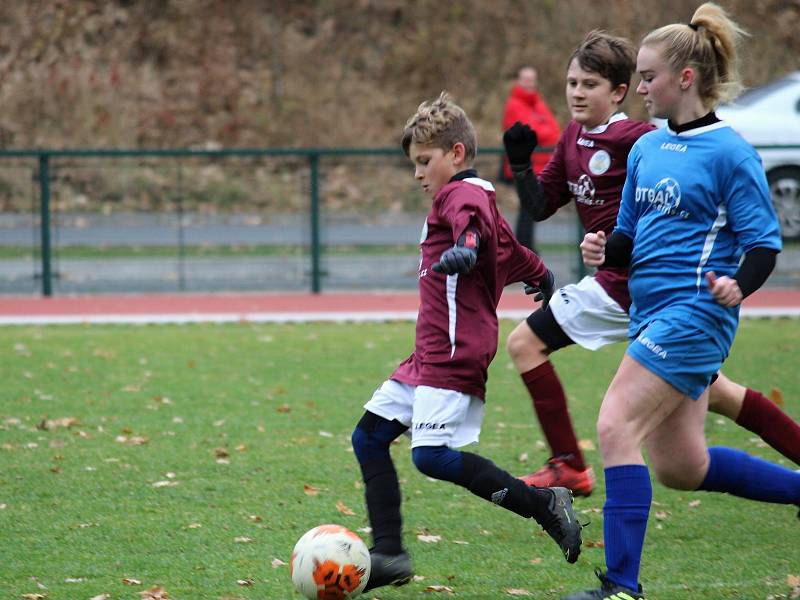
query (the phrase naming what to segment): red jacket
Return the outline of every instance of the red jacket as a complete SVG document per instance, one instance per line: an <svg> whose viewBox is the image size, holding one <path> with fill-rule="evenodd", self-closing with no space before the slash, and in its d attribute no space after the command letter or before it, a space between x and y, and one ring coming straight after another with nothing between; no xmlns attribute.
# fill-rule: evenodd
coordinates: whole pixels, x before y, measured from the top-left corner
<svg viewBox="0 0 800 600"><path fill-rule="evenodd" d="M503 132L517 121L527 124L538 134L538 147L554 147L560 137L560 127L545 102L537 92L527 90L515 84L505 104L502 122ZM533 152L532 159L534 170L538 175L547 163L552 153ZM504 158L503 170L506 177L510 179L512 175L507 159Z"/></svg>

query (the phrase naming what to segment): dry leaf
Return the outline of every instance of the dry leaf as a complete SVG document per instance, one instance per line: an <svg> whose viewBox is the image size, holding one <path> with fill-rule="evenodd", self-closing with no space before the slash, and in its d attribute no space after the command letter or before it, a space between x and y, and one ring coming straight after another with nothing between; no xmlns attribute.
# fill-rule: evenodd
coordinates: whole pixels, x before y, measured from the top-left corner
<svg viewBox="0 0 800 600"><path fill-rule="evenodd" d="M42 420L37 426L38 429L43 430L54 430L60 428L71 428L79 423L78 419L74 417L62 417L64 418Z"/></svg>
<svg viewBox="0 0 800 600"><path fill-rule="evenodd" d="M141 585L142 581L132 578L123 578L121 582L125 585L130 585L132 586L137 585Z"/></svg>
<svg viewBox="0 0 800 600"><path fill-rule="evenodd" d="M277 558L273 558L271 562L271 565L273 569L278 568L283 566L287 566L287 563Z"/></svg>
<svg viewBox="0 0 800 600"><path fill-rule="evenodd" d="M800 576L794 575L787 575L787 584L792 588L790 594L789 599L796 599L800 598Z"/></svg>
<svg viewBox="0 0 800 600"><path fill-rule="evenodd" d="M784 406L784 399L781 391L777 388L772 388L769 393L770 399L776 404L780 406Z"/></svg>
<svg viewBox="0 0 800 600"><path fill-rule="evenodd" d="M469 542L467 541L457 540L453 540L453 542L452 543L460 545L469 545Z"/></svg>
<svg viewBox="0 0 800 600"><path fill-rule="evenodd" d="M669 517L669 513L665 511L659 511L654 514L654 515L656 519L661 520L665 520Z"/></svg>
<svg viewBox="0 0 800 600"><path fill-rule="evenodd" d="M112 595L105 593L98 595L91 598L88 600L110 600Z"/></svg>
<svg viewBox="0 0 800 600"><path fill-rule="evenodd" d="M28 594L22 594L22 598L26 600L44 600L47 596L47 594L39 593L32 593Z"/></svg>
<svg viewBox="0 0 800 600"><path fill-rule="evenodd" d="M68 577L63 581L66 583L78 583L85 582L87 578L80 577L76 578Z"/></svg>
<svg viewBox="0 0 800 600"><path fill-rule="evenodd" d="M417 534L417 538L420 542L429 543L437 543L442 540L441 536L437 535Z"/></svg>
<svg viewBox="0 0 800 600"><path fill-rule="evenodd" d="M584 547L589 548L604 548L604 541L602 540L585 540L584 543Z"/></svg>
<svg viewBox="0 0 800 600"><path fill-rule="evenodd" d="M591 451L595 450L595 445L593 440L589 439L583 439L578 441L578 445L581 450L587 451Z"/></svg>
<svg viewBox="0 0 800 600"><path fill-rule="evenodd" d="M318 432L321 437L332 438L333 436L333 434L329 432L325 431L320 431Z"/></svg>
<svg viewBox="0 0 800 600"><path fill-rule="evenodd" d="M276 408L276 411L280 413L287 413L291 412L291 406L285 403Z"/></svg>
<svg viewBox="0 0 800 600"><path fill-rule="evenodd" d="M191 523L185 527L188 529L197 529L202 527L203 526L199 523Z"/></svg>
<svg viewBox="0 0 800 600"><path fill-rule="evenodd" d="M540 557L539 557L529 560L530 564L535 565L541 564L543 559Z"/></svg>
<svg viewBox="0 0 800 600"><path fill-rule="evenodd" d="M146 591L139 592L140 597L144 600L169 600L169 594L162 588L158 586L154 586Z"/></svg>
<svg viewBox="0 0 800 600"><path fill-rule="evenodd" d="M337 501L336 508L341 514L354 517L355 513L341 501Z"/></svg>
<svg viewBox="0 0 800 600"><path fill-rule="evenodd" d="M532 593L525 589L509 588L504 590L508 595L515 596L532 596Z"/></svg>
<svg viewBox="0 0 800 600"><path fill-rule="evenodd" d="M693 500L688 503L688 506L693 508L696 507L700 506L701 502L700 500Z"/></svg>
<svg viewBox="0 0 800 600"><path fill-rule="evenodd" d="M431 585L426 587L425 592L432 593L444 593L453 594L454 590L448 586L440 585Z"/></svg>
<svg viewBox="0 0 800 600"><path fill-rule="evenodd" d="M320 489L310 485L306 484L304 484L303 489L305 494L309 496L315 496L319 494L321 490Z"/></svg>
<svg viewBox="0 0 800 600"><path fill-rule="evenodd" d="M161 481L153 482L152 487L156 488L167 487L174 487L179 485L179 481L163 480Z"/></svg>
<svg viewBox="0 0 800 600"><path fill-rule="evenodd" d="M518 458L519 463L527 463L529 459L529 456L527 452L523 452Z"/></svg>
<svg viewBox="0 0 800 600"><path fill-rule="evenodd" d="M214 449L214 453L217 458L229 458L230 455L227 449L222 447L219 447Z"/></svg>
<svg viewBox="0 0 800 600"><path fill-rule="evenodd" d="M234 538L234 542L237 543L250 543L254 541L253 538L251 538L247 536L239 536Z"/></svg>
<svg viewBox="0 0 800 600"><path fill-rule="evenodd" d="M247 579L241 579L237 580L237 584L240 586L245 587L252 586L253 584L253 580L249 578Z"/></svg>

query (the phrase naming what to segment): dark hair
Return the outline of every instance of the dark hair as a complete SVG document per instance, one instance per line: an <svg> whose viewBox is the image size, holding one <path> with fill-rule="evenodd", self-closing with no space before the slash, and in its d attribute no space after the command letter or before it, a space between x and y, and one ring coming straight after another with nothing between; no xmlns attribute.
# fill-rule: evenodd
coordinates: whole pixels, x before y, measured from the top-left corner
<svg viewBox="0 0 800 600"><path fill-rule="evenodd" d="M596 73L611 82L612 89L624 84L629 87L632 75L635 70L636 58L636 52L632 42L625 38L613 36L601 30L592 30L582 41L569 58L568 65L575 59L582 70Z"/></svg>

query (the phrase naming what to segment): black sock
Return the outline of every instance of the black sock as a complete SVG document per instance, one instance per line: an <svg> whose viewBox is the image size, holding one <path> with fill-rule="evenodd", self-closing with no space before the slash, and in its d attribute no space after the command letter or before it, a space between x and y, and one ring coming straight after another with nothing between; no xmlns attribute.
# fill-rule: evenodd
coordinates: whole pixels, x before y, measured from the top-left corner
<svg viewBox="0 0 800 600"><path fill-rule="evenodd" d="M362 474L365 485L365 499L374 543L373 550L377 552L392 555L398 554L403 551L401 538L402 522L400 511L401 497L398 478L391 459L379 459L366 462L361 465Z"/></svg>
<svg viewBox="0 0 800 600"><path fill-rule="evenodd" d="M491 461L478 455L462 452L463 460L462 478L458 483L474 494L526 518L535 517L542 513L550 499L550 493L540 491L536 488L530 488L523 482L498 467Z"/></svg>

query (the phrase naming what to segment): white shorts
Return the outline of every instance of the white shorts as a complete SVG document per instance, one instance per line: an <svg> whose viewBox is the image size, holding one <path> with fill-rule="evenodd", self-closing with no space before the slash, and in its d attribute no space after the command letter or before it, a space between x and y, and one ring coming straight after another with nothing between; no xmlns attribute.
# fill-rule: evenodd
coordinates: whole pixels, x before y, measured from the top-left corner
<svg viewBox="0 0 800 600"><path fill-rule="evenodd" d="M587 276L575 284L570 284L559 289L552 296L549 305L554 317L564 332L577 344L589 350L596 350L608 344L628 340L629 315L616 301L612 299L593 277Z"/></svg>
<svg viewBox="0 0 800 600"><path fill-rule="evenodd" d="M427 386L414 386L389 379L375 392L369 402L364 405L365 409L388 420L396 420L409 427L408 433L412 439L411 447L426 446L446 446L452 448L457 448L478 442L484 411L484 403L480 398L455 391Z"/></svg>

